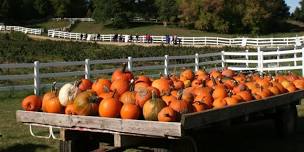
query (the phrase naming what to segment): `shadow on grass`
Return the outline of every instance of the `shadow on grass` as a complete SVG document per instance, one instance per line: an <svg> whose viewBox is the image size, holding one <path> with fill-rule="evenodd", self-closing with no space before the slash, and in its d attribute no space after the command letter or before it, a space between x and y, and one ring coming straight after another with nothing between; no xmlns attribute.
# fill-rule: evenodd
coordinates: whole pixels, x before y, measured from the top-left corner
<svg viewBox="0 0 304 152"><path fill-rule="evenodd" d="M1 150L1 152L34 152L38 149L44 149L49 148L49 146L40 144L16 144L14 145L9 147L5 149Z"/></svg>
<svg viewBox="0 0 304 152"><path fill-rule="evenodd" d="M224 128L212 128L201 132L200 135L198 144L199 144L203 151L210 152L234 151L251 152L271 152L269 151L278 152L304 152L304 119L300 118L298 122L297 132L293 135L289 137L279 137L275 128L273 121L269 120L262 121L245 124Z"/></svg>

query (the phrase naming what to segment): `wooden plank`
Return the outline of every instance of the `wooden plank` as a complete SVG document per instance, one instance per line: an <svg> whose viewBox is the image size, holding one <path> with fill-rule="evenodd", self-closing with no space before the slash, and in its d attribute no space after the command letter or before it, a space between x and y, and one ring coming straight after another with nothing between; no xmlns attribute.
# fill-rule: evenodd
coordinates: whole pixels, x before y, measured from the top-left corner
<svg viewBox="0 0 304 152"><path fill-rule="evenodd" d="M287 104L298 101L302 98L304 97L304 90L300 90L293 93L287 93L267 98L268 99L260 100L256 100L248 102L244 102L237 105L218 109L212 109L201 112L196 113L184 114L181 121L182 127L184 129L190 129L203 127L209 124L241 116L275 107Z"/></svg>
<svg viewBox="0 0 304 152"><path fill-rule="evenodd" d="M16 118L18 122L28 123L32 123L48 125L59 127L62 127L67 129L72 128L70 129L77 128L85 128L99 130L100 132L115 133L122 133L135 134L141 136L145 136L145 135L149 136L162 137L182 137L181 125L180 123L174 122L167 123L154 121L136 120L124 120L117 118L108 118L89 116L66 115L62 114L57 114L38 112L31 112L18 110L16 113Z"/></svg>

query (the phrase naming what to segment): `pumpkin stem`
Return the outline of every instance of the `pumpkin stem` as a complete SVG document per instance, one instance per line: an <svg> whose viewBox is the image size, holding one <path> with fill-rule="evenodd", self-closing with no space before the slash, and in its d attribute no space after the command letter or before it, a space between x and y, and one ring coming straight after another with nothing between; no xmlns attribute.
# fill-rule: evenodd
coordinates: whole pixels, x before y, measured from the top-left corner
<svg viewBox="0 0 304 152"><path fill-rule="evenodd" d="M89 102L92 103L98 103L100 101L100 97L97 96L97 95L93 95L89 97Z"/></svg>
<svg viewBox="0 0 304 152"><path fill-rule="evenodd" d="M211 79L213 83L213 86L216 86L217 84L215 79L212 75Z"/></svg>
<svg viewBox="0 0 304 152"><path fill-rule="evenodd" d="M116 94L117 92L116 88L113 93L112 97L113 99Z"/></svg>
<svg viewBox="0 0 304 152"><path fill-rule="evenodd" d="M180 89L177 93L177 99L180 100L181 100L183 93L183 89Z"/></svg>
<svg viewBox="0 0 304 152"><path fill-rule="evenodd" d="M55 92L57 90L56 86L57 82L55 81L54 81L51 87L51 92Z"/></svg>
<svg viewBox="0 0 304 152"><path fill-rule="evenodd" d="M134 79L131 79L130 84L130 86L129 91L133 92L135 87L135 83Z"/></svg>
<svg viewBox="0 0 304 152"><path fill-rule="evenodd" d="M125 63L121 64L123 65L122 72L125 72L126 70L127 64Z"/></svg>
<svg viewBox="0 0 304 152"><path fill-rule="evenodd" d="M110 93L110 90L107 86L103 86L103 91L108 93L109 91Z"/></svg>
<svg viewBox="0 0 304 152"><path fill-rule="evenodd" d="M157 98L157 94L153 89L152 91L152 101L153 101Z"/></svg>
<svg viewBox="0 0 304 152"><path fill-rule="evenodd" d="M81 83L81 81L80 80L76 80L74 83L74 86L78 88Z"/></svg>

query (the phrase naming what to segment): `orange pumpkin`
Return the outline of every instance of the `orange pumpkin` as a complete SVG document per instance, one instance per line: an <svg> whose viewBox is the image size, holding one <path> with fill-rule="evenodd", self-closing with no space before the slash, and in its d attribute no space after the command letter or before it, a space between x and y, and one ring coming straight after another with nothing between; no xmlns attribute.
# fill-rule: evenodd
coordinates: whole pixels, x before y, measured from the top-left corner
<svg viewBox="0 0 304 152"><path fill-rule="evenodd" d="M190 111L189 107L189 103L186 101L180 98L182 98L182 92L180 92L180 95L179 93L178 98L176 98L173 100L171 102L169 106L170 107L177 112L182 113L188 113Z"/></svg>
<svg viewBox="0 0 304 152"><path fill-rule="evenodd" d="M117 80L113 82L112 83L110 89L110 90L115 91L116 89L118 96L120 96L125 92L129 90L129 85L130 85L128 80L120 79Z"/></svg>
<svg viewBox="0 0 304 152"><path fill-rule="evenodd" d="M78 115L82 115L86 116L91 115L97 115L98 111L98 108L100 100L97 95L93 91L89 90L82 92L78 94L74 100L73 104L74 108L73 107L74 112Z"/></svg>
<svg viewBox="0 0 304 152"><path fill-rule="evenodd" d="M193 112L199 112L209 109L209 106L203 102L199 101L195 101L192 105Z"/></svg>
<svg viewBox="0 0 304 152"><path fill-rule="evenodd" d="M154 80L152 83L152 87L153 87L157 88L160 92L161 97L162 96L165 95L169 95L171 91L171 87L169 82L168 80L164 78L159 78L161 79Z"/></svg>
<svg viewBox="0 0 304 152"><path fill-rule="evenodd" d="M222 108L226 106L228 104L224 101L226 100L222 100L225 98L218 98L214 100L213 104L213 108Z"/></svg>
<svg viewBox="0 0 304 152"><path fill-rule="evenodd" d="M113 82L117 80L124 80L131 81L129 80L133 79L133 74L129 71L126 70L126 68L127 64L125 63L123 63L123 68L121 69L117 69L113 72L111 80Z"/></svg>
<svg viewBox="0 0 304 152"><path fill-rule="evenodd" d="M76 115L76 113L75 113L73 104L68 104L65 108L65 114L70 115Z"/></svg>
<svg viewBox="0 0 304 152"><path fill-rule="evenodd" d="M110 80L104 79L97 79L92 85L92 90L96 92L97 94L98 95L99 95L105 92L109 92L110 86L111 88L111 84Z"/></svg>
<svg viewBox="0 0 304 152"><path fill-rule="evenodd" d="M120 115L122 119L138 119L140 115L140 111L141 112L138 106L134 104L127 103L123 105L120 111Z"/></svg>
<svg viewBox="0 0 304 152"><path fill-rule="evenodd" d="M62 113L64 109L64 108L60 103L59 99L56 95L56 97L50 99L45 102L45 112L52 113Z"/></svg>
<svg viewBox="0 0 304 152"><path fill-rule="evenodd" d="M188 80L192 81L194 78L194 74L192 70L191 69L187 69L183 71L182 71L180 75L180 79L183 81L184 80Z"/></svg>
<svg viewBox="0 0 304 152"><path fill-rule="evenodd" d="M235 97L227 97L223 99L223 103L224 102L228 103L226 104L230 106L235 105L241 102Z"/></svg>
<svg viewBox="0 0 304 152"><path fill-rule="evenodd" d="M148 83L144 82L138 82L136 83L135 84L134 91L137 92L142 88L146 88L150 86Z"/></svg>
<svg viewBox="0 0 304 152"><path fill-rule="evenodd" d="M86 79L81 79L80 83L78 87L81 91L84 91L92 88L92 82L90 80Z"/></svg>
<svg viewBox="0 0 304 152"><path fill-rule="evenodd" d="M40 97L35 95L30 95L23 99L22 104L22 108L27 111L36 111L40 110L40 109L42 106L42 101Z"/></svg>
<svg viewBox="0 0 304 152"><path fill-rule="evenodd" d="M248 91L241 91L236 94L238 95L243 99L241 100L248 101L253 100L253 98L250 92Z"/></svg>
<svg viewBox="0 0 304 152"><path fill-rule="evenodd" d="M102 117L106 117L115 118L119 117L122 105L123 104L116 99L117 98L112 97L110 98L106 98L101 101L99 105L99 109L98 111L100 116Z"/></svg>
<svg viewBox="0 0 304 152"><path fill-rule="evenodd" d="M152 93L150 89L148 88L140 88L135 94L136 105L137 105L142 108L144 106L145 102L149 100L152 96Z"/></svg>
<svg viewBox="0 0 304 152"><path fill-rule="evenodd" d="M204 81L208 79L209 79L209 77L208 73L204 70L199 70L195 72L195 77L197 80Z"/></svg>
<svg viewBox="0 0 304 152"><path fill-rule="evenodd" d="M136 83L140 83L141 82L145 83L149 85L151 85L151 81L149 77L144 75L140 75L140 77L139 75L135 82Z"/></svg>
<svg viewBox="0 0 304 152"><path fill-rule="evenodd" d="M172 108L168 107L164 107L158 114L158 121L167 122L172 122L176 121L177 117L177 115L176 110L175 112Z"/></svg>
<svg viewBox="0 0 304 152"><path fill-rule="evenodd" d="M214 99L223 98L227 97L227 92L225 87L223 86L218 85L216 86L215 87L215 88L212 94L212 96Z"/></svg>
<svg viewBox="0 0 304 152"><path fill-rule="evenodd" d="M229 69L226 67L225 67L222 72L222 74L221 72L222 76L232 78L235 74L235 72L233 70Z"/></svg>

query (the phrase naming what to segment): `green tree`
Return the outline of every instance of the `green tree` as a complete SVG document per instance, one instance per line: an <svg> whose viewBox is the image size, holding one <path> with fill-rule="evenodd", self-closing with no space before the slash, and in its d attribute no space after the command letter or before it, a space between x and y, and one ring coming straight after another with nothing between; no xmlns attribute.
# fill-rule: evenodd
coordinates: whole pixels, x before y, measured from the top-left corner
<svg viewBox="0 0 304 152"><path fill-rule="evenodd" d="M304 21L304 0L301 0L299 4L301 5L298 7L297 6L295 10L292 15L292 16L295 20Z"/></svg>
<svg viewBox="0 0 304 152"><path fill-rule="evenodd" d="M158 12L159 18L162 22L163 20L164 26L167 26L167 22L173 22L177 19L178 13L178 8L176 0L157 0L156 2L158 6Z"/></svg>
<svg viewBox="0 0 304 152"><path fill-rule="evenodd" d="M93 13L93 17L96 21L100 21L106 23L111 23L112 26L117 28L121 28L126 27L129 25L129 19L135 14L132 12L132 8L134 8L134 3L136 3L132 0L96 0L94 1L95 5L95 8Z"/></svg>
<svg viewBox="0 0 304 152"><path fill-rule="evenodd" d="M34 8L37 12L40 17L47 17L45 16L49 15L51 5L50 4L49 0L35 0L34 2L34 6L33 6Z"/></svg>

